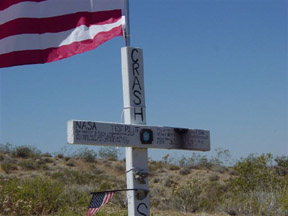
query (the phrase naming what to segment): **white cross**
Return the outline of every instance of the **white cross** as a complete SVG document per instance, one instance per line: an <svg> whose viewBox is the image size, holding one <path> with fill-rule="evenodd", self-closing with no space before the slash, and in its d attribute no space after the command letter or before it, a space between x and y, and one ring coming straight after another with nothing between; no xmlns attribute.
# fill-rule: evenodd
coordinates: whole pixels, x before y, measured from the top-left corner
<svg viewBox="0 0 288 216"><path fill-rule="evenodd" d="M138 189L137 191L133 190L127 191L128 207L128 212L129 216L150 216L150 200L146 192L149 191L148 178L148 159L147 148L176 149L206 151L210 151L210 133L206 130L165 127L146 126L146 120L143 65L143 53L141 48L124 47L121 49L122 61L122 77L123 85L124 113L124 120L125 124L115 123L110 123L86 121L78 121L74 120L68 121L68 144L98 145L126 147L126 172L127 188Z"/></svg>

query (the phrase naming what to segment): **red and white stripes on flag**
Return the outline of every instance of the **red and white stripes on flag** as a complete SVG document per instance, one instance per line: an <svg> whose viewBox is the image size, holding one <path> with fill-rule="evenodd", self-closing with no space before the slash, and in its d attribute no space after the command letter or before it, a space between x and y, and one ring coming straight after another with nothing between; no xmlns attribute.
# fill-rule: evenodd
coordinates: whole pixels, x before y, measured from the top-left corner
<svg viewBox="0 0 288 216"><path fill-rule="evenodd" d="M124 0L0 0L0 67L7 67L16 65L20 65L51 62L69 57L76 54L91 50L114 37L123 35L123 26L125 21L123 13L124 7Z"/></svg>
<svg viewBox="0 0 288 216"><path fill-rule="evenodd" d="M114 194L116 192L110 191L106 191L108 192L104 192L94 193L90 202L90 204L88 208L88 211L86 212L86 216L92 216L96 213L106 204L107 204Z"/></svg>

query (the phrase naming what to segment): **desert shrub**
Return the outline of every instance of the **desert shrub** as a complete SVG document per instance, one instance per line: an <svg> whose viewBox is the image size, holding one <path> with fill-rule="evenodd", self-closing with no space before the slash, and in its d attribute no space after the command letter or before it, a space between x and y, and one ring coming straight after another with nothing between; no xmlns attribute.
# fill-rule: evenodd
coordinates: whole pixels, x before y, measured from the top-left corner
<svg viewBox="0 0 288 216"><path fill-rule="evenodd" d="M202 200L200 195L202 191L200 182L198 180L194 179L192 180L187 182L183 184L176 184L173 186L170 206L174 209L187 212L194 212L198 210L199 210L201 203Z"/></svg>
<svg viewBox="0 0 288 216"><path fill-rule="evenodd" d="M212 181L218 181L220 177L216 174L212 174L209 176L209 180Z"/></svg>
<svg viewBox="0 0 288 216"><path fill-rule="evenodd" d="M97 157L97 153L93 150L89 150L88 148L83 148L79 149L76 153L74 153L73 157L80 158L87 162L95 162Z"/></svg>
<svg viewBox="0 0 288 216"><path fill-rule="evenodd" d="M26 160L19 162L19 166L20 166L25 170L35 170L41 167L39 166L41 165L37 164L34 160L28 159L30 160Z"/></svg>
<svg viewBox="0 0 288 216"><path fill-rule="evenodd" d="M160 179L158 178L154 178L153 181L153 183L159 183L160 181Z"/></svg>
<svg viewBox="0 0 288 216"><path fill-rule="evenodd" d="M279 156L275 158L275 163L276 161L277 165L275 168L276 171L278 175L283 176L288 175L288 156L283 156L279 157Z"/></svg>
<svg viewBox="0 0 288 216"><path fill-rule="evenodd" d="M8 141L6 144L1 144L0 142L0 153L1 153L5 154L10 153L10 152L12 148L12 143L11 145Z"/></svg>
<svg viewBox="0 0 288 216"><path fill-rule="evenodd" d="M178 165L182 167L187 167L191 165L189 158L188 158L183 155L178 161L177 164Z"/></svg>
<svg viewBox="0 0 288 216"><path fill-rule="evenodd" d="M202 156L204 157L200 158L199 162L199 166L203 168L208 168L208 169L212 167L213 163L213 162L210 161L207 157L208 156Z"/></svg>
<svg viewBox="0 0 288 216"><path fill-rule="evenodd" d="M70 160L67 161L66 165L72 167L76 166L75 165L75 161L70 159Z"/></svg>
<svg viewBox="0 0 288 216"><path fill-rule="evenodd" d="M279 178L275 173L273 167L273 158L271 154L263 154L258 157L254 155L250 155L245 159L238 162L233 169L237 172L237 176L233 177L228 181L228 185L229 193L226 194L227 198L224 203L231 208L232 203L234 205L234 209L240 214L246 214L258 215L262 214L267 215L284 215L285 204L278 201L282 199L282 195L288 188L288 182L283 179Z"/></svg>
<svg viewBox="0 0 288 216"><path fill-rule="evenodd" d="M37 178L25 179L21 180L16 178L14 178L7 180L0 180L2 187L0 193L0 212L6 215L37 215L52 214L57 212L61 209L65 207L65 198L63 195L64 188L61 183L57 183L46 178L36 177Z"/></svg>
<svg viewBox="0 0 288 216"><path fill-rule="evenodd" d="M233 176L237 176L238 174L233 168L229 168L228 171L229 175Z"/></svg>
<svg viewBox="0 0 288 216"><path fill-rule="evenodd" d="M179 172L180 175L187 175L191 173L190 169L186 167L182 168Z"/></svg>
<svg viewBox="0 0 288 216"><path fill-rule="evenodd" d="M40 155L41 153L41 151L34 147L30 146L18 146L14 148L13 148L11 152L12 156L14 157L27 158L36 157Z"/></svg>
<svg viewBox="0 0 288 216"><path fill-rule="evenodd" d="M26 159L18 162L18 165L24 170L35 170L39 169L46 170L48 169L47 163L46 165L46 160L41 158L40 159L36 159L36 160L32 158L33 159Z"/></svg>
<svg viewBox="0 0 288 216"><path fill-rule="evenodd" d="M176 165L181 167L185 167L197 169L202 168L207 168L209 169L213 167L224 167L229 164L232 164L231 154L229 150L221 149L223 148L217 148L219 149L215 149L217 155L211 158L208 158L207 155L193 152L190 156L186 156L182 155L182 157L178 158L171 158L169 154L163 157L162 160L165 164L171 164Z"/></svg>
<svg viewBox="0 0 288 216"><path fill-rule="evenodd" d="M226 206L224 208L226 212L233 211L240 215L256 215L287 216L288 211L283 208L283 203L279 202L279 191L263 191L257 190L259 191L252 191L248 193L238 192L238 194L229 193L225 194L225 198L223 202L222 206Z"/></svg>
<svg viewBox="0 0 288 216"><path fill-rule="evenodd" d="M16 164L14 163L12 163L8 161L3 161L1 164L1 166L5 173L10 173L10 172L18 169Z"/></svg>
<svg viewBox="0 0 288 216"><path fill-rule="evenodd" d="M162 157L162 162L165 164L169 164L169 159L170 155L168 154Z"/></svg>
<svg viewBox="0 0 288 216"><path fill-rule="evenodd" d="M149 161L148 165L149 175L149 176L153 176L157 175L161 172L165 172L165 170L166 164L165 164L161 161Z"/></svg>
<svg viewBox="0 0 288 216"><path fill-rule="evenodd" d="M79 171L73 170L65 169L57 172L55 172L50 176L54 179L57 180L62 183L67 184L76 184L81 185L90 184L91 182L99 180L101 176L96 176L93 174L89 172L85 171Z"/></svg>
<svg viewBox="0 0 288 216"><path fill-rule="evenodd" d="M276 162L278 166L285 168L288 168L288 156L278 156L275 158L275 162Z"/></svg>
<svg viewBox="0 0 288 216"><path fill-rule="evenodd" d="M288 175L288 168L285 168L280 166L276 166L275 169L276 173L280 176L284 176Z"/></svg>
<svg viewBox="0 0 288 216"><path fill-rule="evenodd" d="M216 211L218 207L223 201L224 196L227 191L227 186L225 185L220 184L219 182L213 181L208 183L202 184L202 192L201 196L202 198L200 208L201 206L201 211L207 211L212 212Z"/></svg>
<svg viewBox="0 0 288 216"><path fill-rule="evenodd" d="M104 159L113 160L118 160L118 159L120 155L120 154L119 150L115 147L101 147L98 152L100 158Z"/></svg>
<svg viewBox="0 0 288 216"><path fill-rule="evenodd" d="M173 177L168 175L166 179L165 178L164 186L168 188L174 185L175 183L173 179Z"/></svg>
<svg viewBox="0 0 288 216"><path fill-rule="evenodd" d="M183 156L175 162L175 164L181 167L196 168L201 168L199 167L206 168L211 168L213 164L209 158L205 155L202 155L198 153L195 153L193 152L191 157L187 157Z"/></svg>
<svg viewBox="0 0 288 216"><path fill-rule="evenodd" d="M167 194L164 187L160 185L152 188L149 193L150 197L151 207L154 208L160 209L165 210L163 209L167 210L168 205L169 207L169 202L167 205L167 202L170 198Z"/></svg>
<svg viewBox="0 0 288 216"><path fill-rule="evenodd" d="M116 170L120 173L125 173L126 169L125 165L121 164L116 164L115 166L115 170Z"/></svg>
<svg viewBox="0 0 288 216"><path fill-rule="evenodd" d="M58 153L57 156L58 158L63 159L65 157L63 153Z"/></svg>
<svg viewBox="0 0 288 216"><path fill-rule="evenodd" d="M126 184L120 180L110 176L102 174L96 174L96 171L80 171L65 169L60 171L51 174L51 178L56 180L64 184L72 184L80 186L87 185L94 185L95 189L99 190L110 189L117 188L120 184L122 188Z"/></svg>
<svg viewBox="0 0 288 216"><path fill-rule="evenodd" d="M112 162L105 159L104 161L103 159L103 163L106 168L110 168L112 164Z"/></svg>
<svg viewBox="0 0 288 216"><path fill-rule="evenodd" d="M100 169L96 166L94 165L96 164L92 164L91 166L90 164L89 170L95 175L99 175L104 173L105 172L101 169Z"/></svg>
<svg viewBox="0 0 288 216"><path fill-rule="evenodd" d="M90 197L91 187L87 185L74 185L68 184L63 192L63 196L66 197L66 201L65 206L66 204L67 208L63 208L60 210L58 215L76 215L84 215L90 202L91 196Z"/></svg>
<svg viewBox="0 0 288 216"><path fill-rule="evenodd" d="M179 170L180 168L181 167L173 164L169 164L168 167L169 170Z"/></svg>
<svg viewBox="0 0 288 216"><path fill-rule="evenodd" d="M220 173L223 174L227 171L228 171L230 170L226 167L222 166L214 166L213 165L212 170Z"/></svg>
<svg viewBox="0 0 288 216"><path fill-rule="evenodd" d="M202 157L206 157L207 156L203 156L198 153L193 152L191 156L192 157L185 157L184 155L179 159L178 160L175 164L181 167L188 167L192 168L199 167L199 163Z"/></svg>
<svg viewBox="0 0 288 216"><path fill-rule="evenodd" d="M86 211L91 198L90 192L96 188L86 185L67 184L65 185L61 182L52 180L46 177L35 177L33 178L20 179L14 178L8 179L0 178L0 183L1 187L0 194L0 215L63 215L67 216L78 215L83 215ZM102 209L97 215L113 215L118 216L127 215L127 209L121 210L120 206L124 207L123 204L123 200L125 200L120 193L114 195L112 200L108 203L106 208ZM98 182L99 186L97 190L104 190L123 186L124 183L120 183L115 180L111 181L104 181L101 183ZM115 181L118 185L114 185Z"/></svg>
<svg viewBox="0 0 288 216"><path fill-rule="evenodd" d="M53 159L48 157L49 158L43 158L39 159L38 163L41 164L52 163L55 161Z"/></svg>
<svg viewBox="0 0 288 216"><path fill-rule="evenodd" d="M69 156L67 156L63 159L67 162L72 158Z"/></svg>
<svg viewBox="0 0 288 216"><path fill-rule="evenodd" d="M254 155L250 155L245 159L237 163L234 167L234 169L238 175L237 177L230 180L230 184L235 192L239 191L248 192L253 191L259 189L266 189L276 186L278 180L274 172L272 165L272 154L263 154L258 157Z"/></svg>
<svg viewBox="0 0 288 216"><path fill-rule="evenodd" d="M214 165L218 166L222 166L232 164L232 156L229 150L228 149L218 148L216 150L215 148L216 156L212 157L210 160L210 162Z"/></svg>
<svg viewBox="0 0 288 216"><path fill-rule="evenodd" d="M52 157L52 154L48 152L44 153L41 155L44 157Z"/></svg>
<svg viewBox="0 0 288 216"><path fill-rule="evenodd" d="M278 201L281 206L282 210L285 214L285 216L288 215L288 185L287 181L288 183L288 178L287 178L282 181L286 181L286 184L283 185L279 193L279 196Z"/></svg>

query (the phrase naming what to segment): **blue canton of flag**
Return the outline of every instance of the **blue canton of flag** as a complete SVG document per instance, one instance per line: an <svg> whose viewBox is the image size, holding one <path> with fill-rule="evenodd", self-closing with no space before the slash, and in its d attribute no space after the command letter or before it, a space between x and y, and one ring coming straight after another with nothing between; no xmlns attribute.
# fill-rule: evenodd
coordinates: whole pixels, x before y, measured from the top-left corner
<svg viewBox="0 0 288 216"><path fill-rule="evenodd" d="M97 193L93 194L92 198L89 205L88 210L86 214L86 216L92 216L100 210L105 204L109 202L109 201L112 197L114 193L115 192L99 192L101 193Z"/></svg>

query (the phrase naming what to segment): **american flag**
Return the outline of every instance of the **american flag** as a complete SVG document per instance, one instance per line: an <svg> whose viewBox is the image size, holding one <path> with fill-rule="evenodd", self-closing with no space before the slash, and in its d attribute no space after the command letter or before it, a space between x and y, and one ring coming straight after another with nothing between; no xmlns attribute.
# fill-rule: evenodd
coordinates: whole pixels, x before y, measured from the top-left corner
<svg viewBox="0 0 288 216"><path fill-rule="evenodd" d="M103 43L117 36L123 36L123 26L125 22L124 9L124 0L0 0L0 68L18 65L22 65L51 62L69 57L73 55L94 49Z"/></svg>
<svg viewBox="0 0 288 216"><path fill-rule="evenodd" d="M99 193L94 193L90 202L90 204L87 211L86 216L92 216L100 210L105 204L109 202L110 198L111 199L115 192L101 192Z"/></svg>

